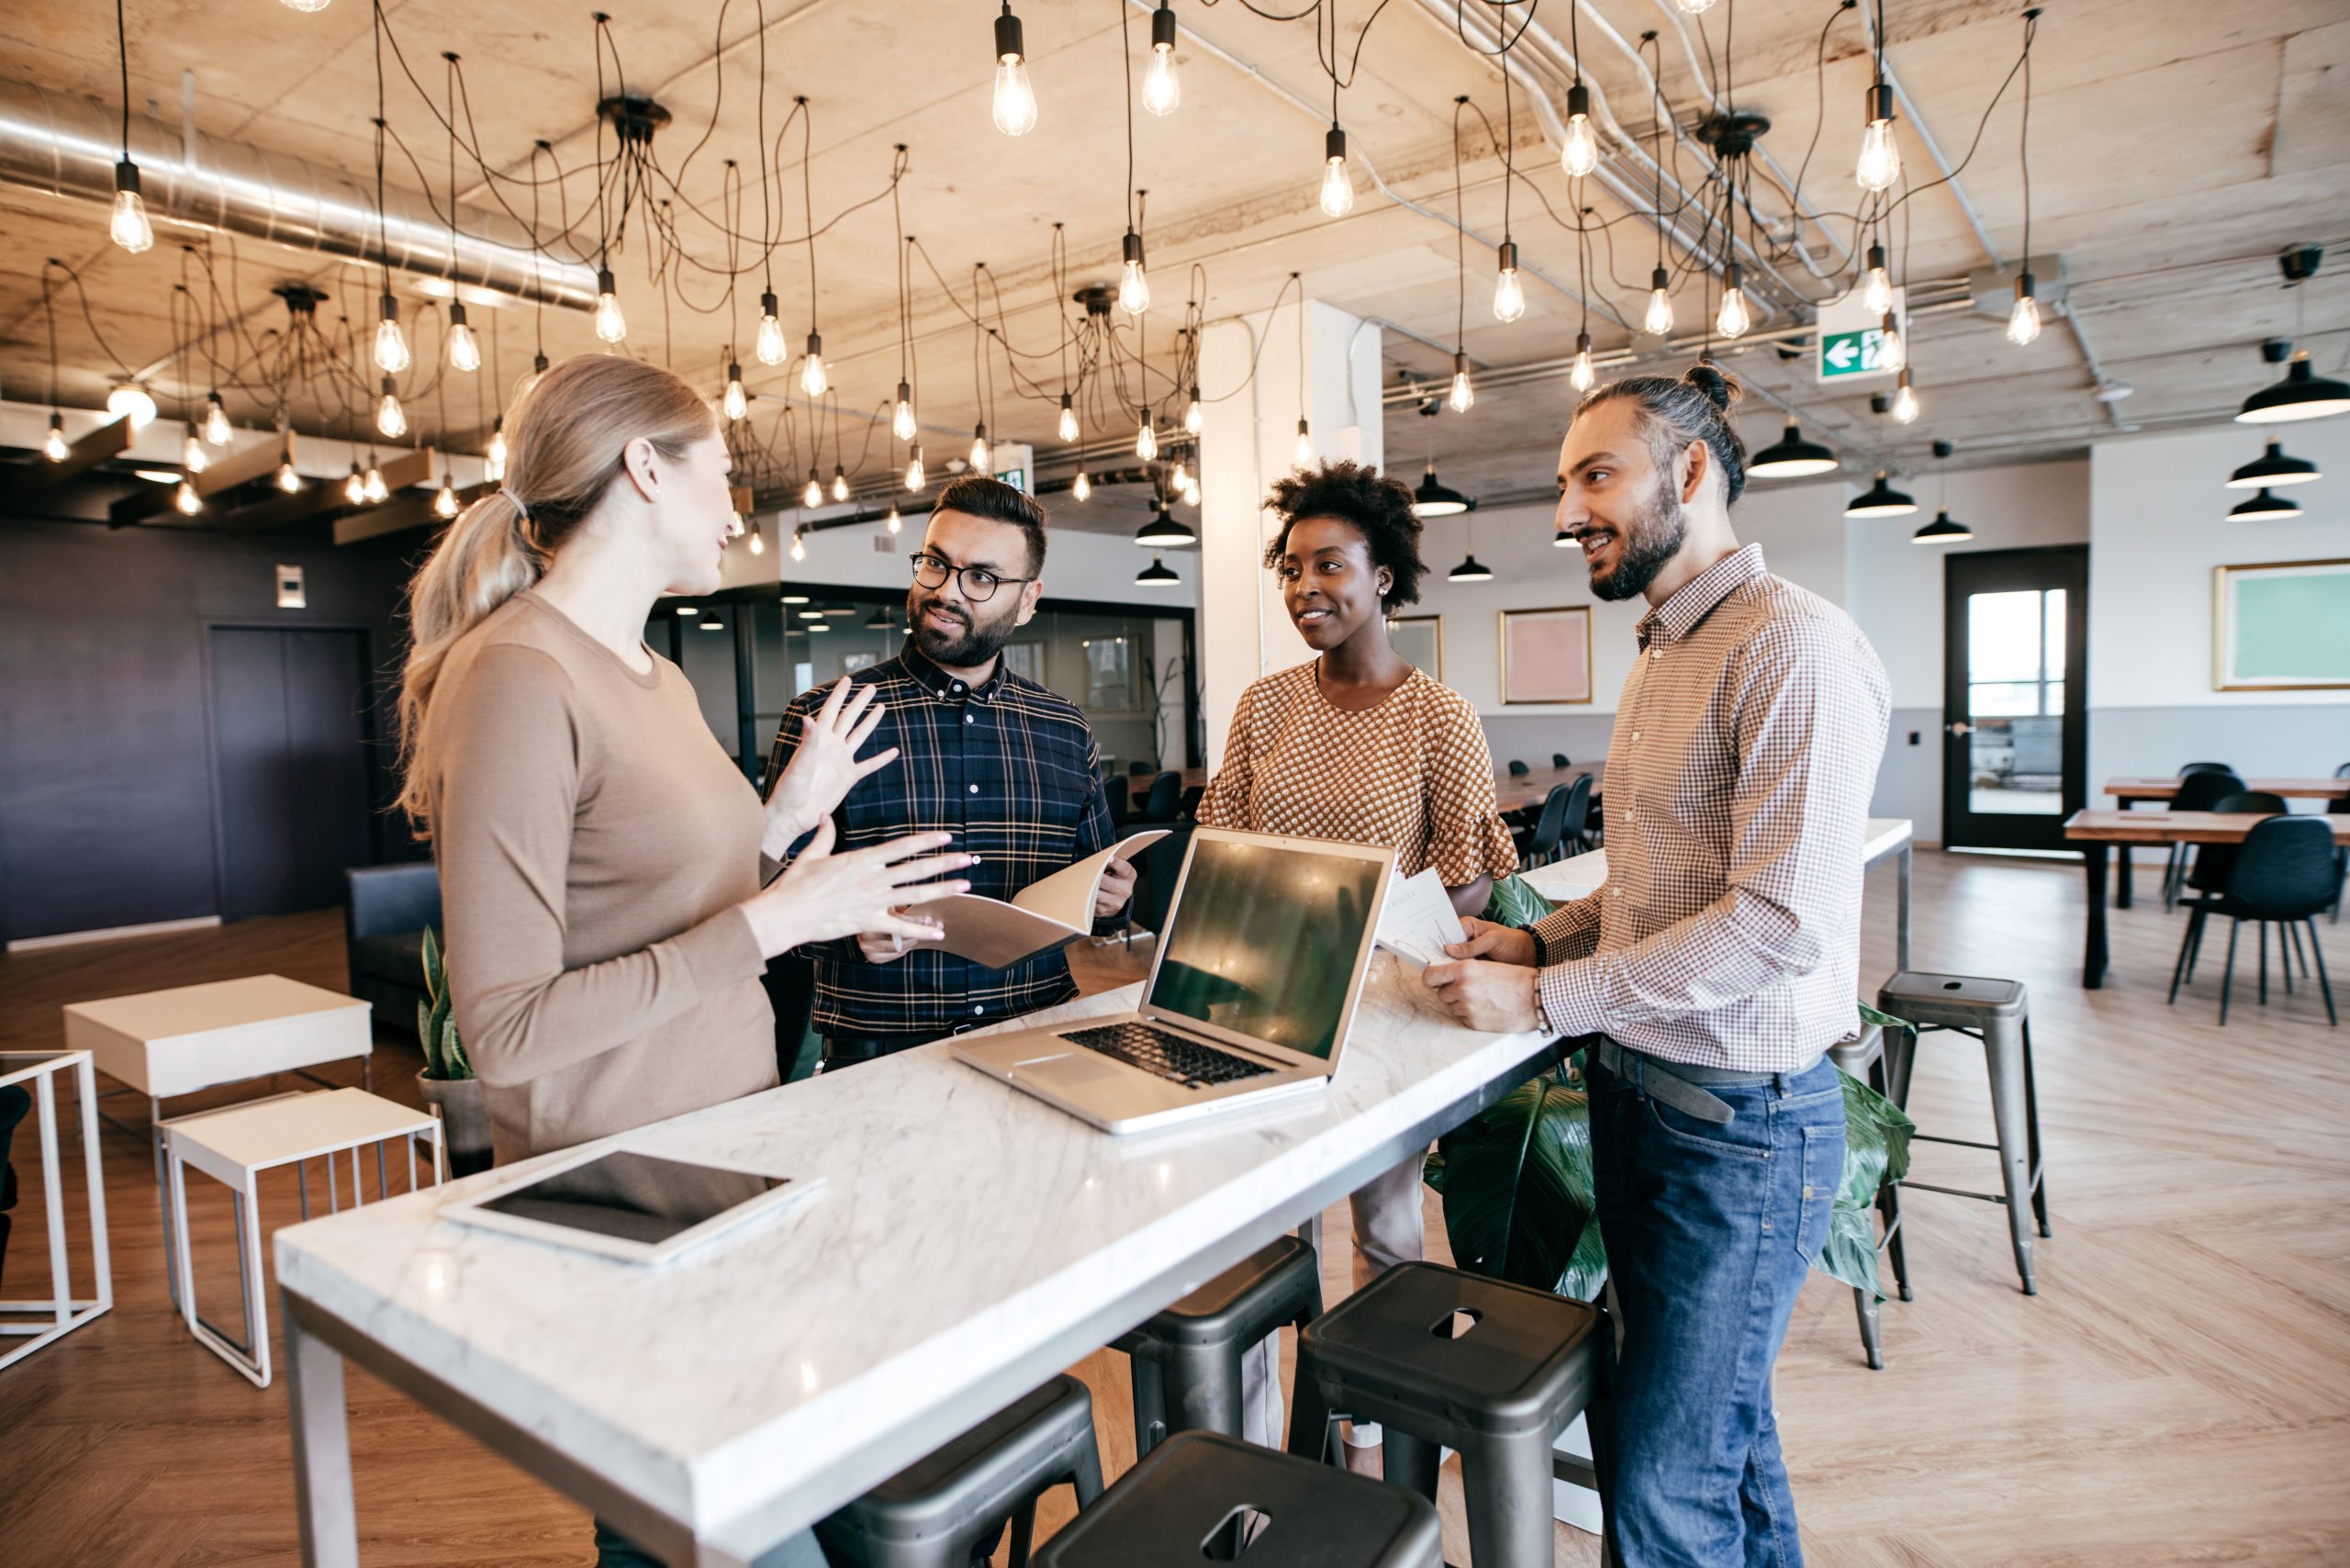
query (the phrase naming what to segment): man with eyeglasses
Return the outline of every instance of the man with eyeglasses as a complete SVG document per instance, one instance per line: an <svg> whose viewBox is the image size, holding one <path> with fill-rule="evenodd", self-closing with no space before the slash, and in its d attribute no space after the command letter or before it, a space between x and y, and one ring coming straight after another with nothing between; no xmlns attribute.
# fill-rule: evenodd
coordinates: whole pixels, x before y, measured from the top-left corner
<svg viewBox="0 0 2350 1568"><path fill-rule="evenodd" d="M1035 499L995 479L967 474L942 489L912 563L906 648L852 679L878 689L872 711L883 715L867 755L898 746L900 762L856 785L834 814L840 851L920 832L946 830L979 861L966 872L975 893L1003 899L1115 841L1099 776L1099 745L1076 703L1004 668L1000 654L1016 629L1034 617L1046 553L1046 515ZM1066 958L1058 950L996 970L914 942L880 937L831 942L814 947L817 990L813 1025L823 1037L827 1070L1048 1007L1076 994ZM821 687L799 697L784 715L765 777L778 778L828 689ZM1097 923L1107 924L1127 903L1135 881L1132 865L1113 861L1093 908Z"/></svg>

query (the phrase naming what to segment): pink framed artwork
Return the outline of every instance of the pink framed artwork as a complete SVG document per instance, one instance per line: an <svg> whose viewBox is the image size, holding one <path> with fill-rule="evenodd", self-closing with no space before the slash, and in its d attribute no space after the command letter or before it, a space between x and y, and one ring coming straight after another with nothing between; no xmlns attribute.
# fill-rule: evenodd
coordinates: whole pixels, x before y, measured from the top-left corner
<svg viewBox="0 0 2350 1568"><path fill-rule="evenodd" d="M1505 704L1585 703L1593 701L1590 607L1503 610L1499 614L1502 701Z"/></svg>

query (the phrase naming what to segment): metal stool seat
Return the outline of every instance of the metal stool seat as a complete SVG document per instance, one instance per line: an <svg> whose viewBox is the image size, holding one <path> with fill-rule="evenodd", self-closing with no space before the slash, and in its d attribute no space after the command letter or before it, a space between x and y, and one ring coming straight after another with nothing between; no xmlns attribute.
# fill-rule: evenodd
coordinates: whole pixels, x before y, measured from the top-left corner
<svg viewBox="0 0 2350 1568"><path fill-rule="evenodd" d="M1327 1454L1330 1423L1340 1415L1382 1423L1385 1478L1433 1502L1442 1448L1460 1452L1472 1559L1477 1568L1548 1568L1553 1560L1552 1478L1599 1490L1604 1513L1608 1501L1596 1467L1552 1454L1554 1444L1577 1414L1587 1412L1596 1454L1606 1433L1603 1394L1608 1343L1606 1314L1594 1305L1427 1262L1398 1264L1307 1327L1299 1337L1296 1397L1289 1450L1310 1459Z"/></svg>
<svg viewBox="0 0 2350 1568"><path fill-rule="evenodd" d="M1878 1025L1867 1025L1856 1040L1830 1047L1826 1054L1838 1069L1868 1083L1877 1093L1891 1098L1883 1031ZM1884 1225L1876 1244L1890 1264L1900 1301L1914 1299L1907 1271L1897 1182L1887 1181L1880 1185L1874 1203ZM1869 1368L1882 1371L1884 1364L1880 1315L1881 1305L1874 1292L1855 1288L1854 1295L1861 1336Z"/></svg>
<svg viewBox="0 0 2350 1568"><path fill-rule="evenodd" d="M1905 1179L1903 1187L1980 1199L2007 1206L2014 1257L2023 1294L2037 1294L2032 1235L2050 1236L2026 989L2021 981L1902 970L1889 979L1878 991L1877 1009L1911 1022L1919 1032L1947 1029L1983 1042L1997 1141L1990 1143L1916 1133L1914 1139L1994 1150L2000 1156L2003 1193L1998 1194L1943 1187ZM1890 1098L1906 1111L1917 1043L1916 1034L1906 1032L1886 1043Z"/></svg>
<svg viewBox="0 0 2350 1568"><path fill-rule="evenodd" d="M1012 1524L1011 1562L1016 1566L1029 1562L1035 1503L1044 1492L1063 1482L1073 1485L1080 1510L1102 1495L1102 1482L1088 1389L1078 1380L1063 1373L888 1480L817 1526L818 1541L831 1562L870 1568L967 1568L974 1547L991 1539L1009 1517Z"/></svg>
<svg viewBox="0 0 2350 1568"><path fill-rule="evenodd" d="M1241 1437L1242 1359L1247 1351L1285 1323L1302 1327L1320 1315L1322 1304L1318 1256L1310 1244L1285 1235L1113 1342L1130 1357L1137 1457L1147 1455L1171 1430L1202 1429Z"/></svg>
<svg viewBox="0 0 2350 1568"><path fill-rule="evenodd" d="M1244 1560L1252 1568L1441 1568L1441 1538L1436 1509L1424 1498L1342 1470L1255 1446L1219 1433L1186 1429L1160 1443L1093 1506L1056 1534L1036 1555L1036 1568L1195 1568L1203 1562Z"/></svg>

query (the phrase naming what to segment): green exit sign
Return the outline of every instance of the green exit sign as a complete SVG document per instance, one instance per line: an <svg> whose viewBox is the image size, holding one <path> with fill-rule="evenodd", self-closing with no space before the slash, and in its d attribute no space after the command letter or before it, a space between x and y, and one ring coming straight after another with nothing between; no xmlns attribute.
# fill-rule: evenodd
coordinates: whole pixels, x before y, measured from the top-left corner
<svg viewBox="0 0 2350 1568"><path fill-rule="evenodd" d="M1883 331L1877 325L1856 330L1823 333L1818 341L1819 377L1822 381L1888 373L1890 368L1881 364Z"/></svg>

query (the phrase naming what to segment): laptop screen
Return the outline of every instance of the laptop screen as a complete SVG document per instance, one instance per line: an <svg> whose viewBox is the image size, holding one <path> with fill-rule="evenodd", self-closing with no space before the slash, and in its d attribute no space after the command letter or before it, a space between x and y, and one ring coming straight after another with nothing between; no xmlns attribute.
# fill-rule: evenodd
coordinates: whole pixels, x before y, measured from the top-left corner
<svg viewBox="0 0 2350 1568"><path fill-rule="evenodd" d="M1150 1009L1204 1022L1326 1060L1348 1008L1360 951L1377 918L1382 864L1375 858L1204 836L1194 840L1190 866L1147 1000Z"/></svg>

